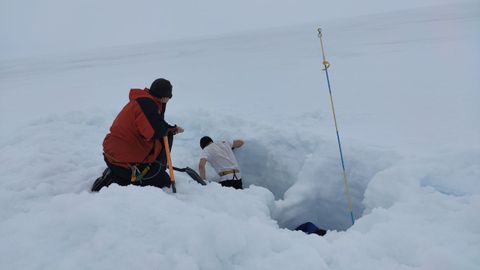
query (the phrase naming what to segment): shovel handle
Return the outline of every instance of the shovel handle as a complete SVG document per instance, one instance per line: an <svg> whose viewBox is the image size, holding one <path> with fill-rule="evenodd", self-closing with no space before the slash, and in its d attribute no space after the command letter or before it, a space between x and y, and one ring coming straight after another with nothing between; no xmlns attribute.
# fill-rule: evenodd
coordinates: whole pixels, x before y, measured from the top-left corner
<svg viewBox="0 0 480 270"><path fill-rule="evenodd" d="M167 136L164 136L163 139L168 166L170 174L170 177L172 188L173 193L176 193L176 190L174 172L171 157L170 153L170 149L169 145L168 138Z"/></svg>

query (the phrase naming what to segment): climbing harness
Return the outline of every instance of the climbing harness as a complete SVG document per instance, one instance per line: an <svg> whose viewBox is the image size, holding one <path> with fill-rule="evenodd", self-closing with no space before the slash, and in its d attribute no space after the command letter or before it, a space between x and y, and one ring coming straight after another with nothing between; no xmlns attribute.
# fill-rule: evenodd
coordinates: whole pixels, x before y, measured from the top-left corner
<svg viewBox="0 0 480 270"><path fill-rule="evenodd" d="M352 202L349 190L348 181L346 173L344 160L341 145L338 128L335 111L332 92L329 78L328 69L330 67L330 63L326 60L323 43L322 36L322 29L318 27L318 36L320 40L321 47L323 60L322 64L324 65L324 69L326 76L327 83L330 96L330 100L333 116L336 131L336 135L339 149L340 156L343 172L343 176L345 188L345 194L347 198L348 202L348 207L349 207L352 225L354 224L354 218L353 211Z"/></svg>
<svg viewBox="0 0 480 270"><path fill-rule="evenodd" d="M142 180L149 180L155 178L160 172L162 168L166 164L161 164L160 162L156 161L154 163L158 164L158 168L156 172L147 178L146 176L152 169L153 164L147 165L141 172L138 166L130 166L130 167L132 171L131 181L132 183L137 182L143 183L142 182Z"/></svg>
<svg viewBox="0 0 480 270"><path fill-rule="evenodd" d="M236 169L229 169L231 170L226 170L218 173L219 176L224 176L230 174L235 174L240 172L240 170Z"/></svg>
<svg viewBox="0 0 480 270"><path fill-rule="evenodd" d="M157 176L160 171L162 167L161 163L157 161L154 161L155 164L156 162L159 166L157 171L152 175L148 177L145 177L152 168L152 162L141 170L138 167L138 165L143 163L148 157L148 156L152 154L154 150L154 146L152 149L142 161L142 162L133 165L130 163L124 163L125 164L130 168L131 172L131 176L130 180L132 184L133 183L139 182L141 184L143 179L144 180L148 180L153 178ZM111 160L117 163L122 163L122 162L116 160L112 157L106 153L103 153L105 157L109 160Z"/></svg>
<svg viewBox="0 0 480 270"><path fill-rule="evenodd" d="M222 177L226 175L233 174L233 175L232 179L229 180L233 180L240 180L236 174L240 172L240 170L238 169L229 169L231 170L226 170L218 173L219 176ZM224 180L224 181L228 181L228 180Z"/></svg>
<svg viewBox="0 0 480 270"><path fill-rule="evenodd" d="M141 172L139 169L136 165L132 165L134 166L130 166L132 172L131 177L131 182L134 183L138 181L138 182L142 183L142 181L145 175L149 172L150 168L150 165L147 165Z"/></svg>

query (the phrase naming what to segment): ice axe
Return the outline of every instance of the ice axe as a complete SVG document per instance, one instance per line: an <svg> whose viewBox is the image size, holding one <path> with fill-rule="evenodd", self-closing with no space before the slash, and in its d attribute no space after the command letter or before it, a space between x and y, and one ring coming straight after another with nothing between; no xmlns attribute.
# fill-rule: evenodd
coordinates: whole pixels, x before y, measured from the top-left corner
<svg viewBox="0 0 480 270"><path fill-rule="evenodd" d="M194 180L198 183L202 185L206 185L206 183L196 171L189 167L181 168L173 167L173 169L180 172L184 172L186 173Z"/></svg>
<svg viewBox="0 0 480 270"><path fill-rule="evenodd" d="M176 193L176 190L174 172L173 167L171 159L169 143L168 138L167 136L164 136L163 139L168 166L170 174L170 177L172 188L173 193Z"/></svg>

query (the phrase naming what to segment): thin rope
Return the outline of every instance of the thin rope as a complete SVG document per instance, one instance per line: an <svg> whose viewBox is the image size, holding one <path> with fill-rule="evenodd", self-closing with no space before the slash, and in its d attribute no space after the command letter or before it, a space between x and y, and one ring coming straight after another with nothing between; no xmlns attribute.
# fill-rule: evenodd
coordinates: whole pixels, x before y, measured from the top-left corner
<svg viewBox="0 0 480 270"><path fill-rule="evenodd" d="M160 162L156 161L153 161L158 164L159 168L158 166L157 172L152 175L148 177L147 178L146 176L140 179L144 180L149 180L155 178L160 172L162 168L162 164ZM164 167L164 164L163 165Z"/></svg>

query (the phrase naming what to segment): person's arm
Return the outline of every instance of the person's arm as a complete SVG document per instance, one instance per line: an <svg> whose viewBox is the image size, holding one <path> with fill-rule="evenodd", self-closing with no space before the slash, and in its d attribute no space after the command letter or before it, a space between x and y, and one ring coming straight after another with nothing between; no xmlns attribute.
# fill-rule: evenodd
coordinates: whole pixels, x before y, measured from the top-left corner
<svg viewBox="0 0 480 270"><path fill-rule="evenodd" d="M182 127L175 125L174 126L170 125L164 120L162 115L158 111L158 107L155 102L148 98L138 98L137 102L151 127L153 128L154 132L154 137L158 139L162 139L162 137L166 135L167 132L172 132L174 135L185 131Z"/></svg>
<svg viewBox="0 0 480 270"><path fill-rule="evenodd" d="M205 167L207 160L205 158L201 158L199 162L199 173L202 179L206 180L206 172Z"/></svg>
<svg viewBox="0 0 480 270"><path fill-rule="evenodd" d="M166 134L169 129L175 128L174 126L170 126L167 122L165 122L162 116L158 112L159 109L156 103L152 100L148 98L140 98L136 100L139 105L142 112L154 132L153 137L158 139L162 139ZM146 125L139 126L139 130L143 135L142 128L142 127Z"/></svg>
<svg viewBox="0 0 480 270"><path fill-rule="evenodd" d="M242 146L244 143L244 141L239 139L235 140L234 140L232 145L232 149L238 148Z"/></svg>

